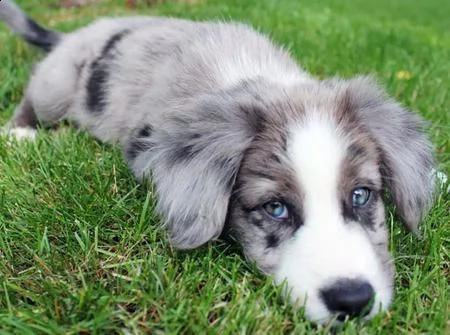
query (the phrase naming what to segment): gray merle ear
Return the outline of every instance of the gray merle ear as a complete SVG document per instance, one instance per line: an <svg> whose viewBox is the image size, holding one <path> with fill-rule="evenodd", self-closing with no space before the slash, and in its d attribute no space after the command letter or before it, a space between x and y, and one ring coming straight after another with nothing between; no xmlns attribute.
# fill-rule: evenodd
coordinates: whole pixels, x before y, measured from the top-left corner
<svg viewBox="0 0 450 335"><path fill-rule="evenodd" d="M166 225L171 235L171 241L175 247L185 249L194 248L218 237L223 229L226 219L229 201L237 173L245 151L251 143L257 127L258 110L249 100L243 101L225 94L219 94L212 97L204 98L181 108L166 119L162 127L142 131L144 136L137 136L134 143L129 144L128 159L131 168L138 178L150 174L157 193L159 211L164 215Z"/></svg>
<svg viewBox="0 0 450 335"><path fill-rule="evenodd" d="M396 206L397 210L404 222L412 231L417 232L419 222L428 211L432 201L434 185L431 178L434 166L432 145L423 131L425 124L424 120L417 115L406 110L386 95L371 78L361 77L348 82L346 102L358 111L361 120L378 144L382 156L381 170L385 184Z"/></svg>

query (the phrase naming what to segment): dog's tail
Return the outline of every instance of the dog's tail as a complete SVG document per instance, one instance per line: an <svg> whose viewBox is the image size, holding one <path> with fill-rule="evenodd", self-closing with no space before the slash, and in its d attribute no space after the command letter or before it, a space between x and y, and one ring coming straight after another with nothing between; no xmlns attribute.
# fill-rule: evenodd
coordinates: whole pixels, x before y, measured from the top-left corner
<svg viewBox="0 0 450 335"><path fill-rule="evenodd" d="M0 21L3 21L12 30L23 38L27 42L47 52L51 51L59 42L62 38L63 34L58 32L49 30L43 27L31 18L12 0L0 0Z"/></svg>

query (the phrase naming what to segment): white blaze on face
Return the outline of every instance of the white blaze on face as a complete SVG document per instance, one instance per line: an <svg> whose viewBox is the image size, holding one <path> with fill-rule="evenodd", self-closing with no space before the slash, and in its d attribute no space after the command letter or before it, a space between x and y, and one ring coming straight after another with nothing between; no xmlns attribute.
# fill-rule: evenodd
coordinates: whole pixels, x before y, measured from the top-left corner
<svg viewBox="0 0 450 335"><path fill-rule="evenodd" d="M385 309L391 300L390 278L383 270L368 236L358 222L345 222L342 214L339 183L340 170L345 157L347 144L344 137L340 134L337 124L316 112L302 124L292 128L288 146L288 154L295 170L303 197L304 222L291 240L286 242L281 252L281 263L275 275L277 283L286 282L293 302L305 307L306 317L318 322L326 322L333 317L328 310L321 298L320 291L340 279L361 279L371 283L375 292L375 303L369 317L377 313L382 305Z"/></svg>

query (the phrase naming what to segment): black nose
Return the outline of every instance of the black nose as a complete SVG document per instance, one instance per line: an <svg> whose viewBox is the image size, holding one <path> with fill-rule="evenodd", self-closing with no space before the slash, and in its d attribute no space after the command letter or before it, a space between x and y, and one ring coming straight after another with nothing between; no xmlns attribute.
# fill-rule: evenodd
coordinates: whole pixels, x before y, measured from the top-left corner
<svg viewBox="0 0 450 335"><path fill-rule="evenodd" d="M320 291L322 298L330 312L337 314L337 319L342 322L347 317L362 317L368 315L373 304L374 291L372 286L367 281L352 279L343 279Z"/></svg>

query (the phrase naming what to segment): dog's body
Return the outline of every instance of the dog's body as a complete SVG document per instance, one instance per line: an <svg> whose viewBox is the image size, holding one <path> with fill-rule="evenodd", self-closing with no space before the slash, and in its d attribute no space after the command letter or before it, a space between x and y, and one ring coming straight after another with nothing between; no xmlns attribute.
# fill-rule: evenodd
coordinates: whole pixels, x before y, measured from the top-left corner
<svg viewBox="0 0 450 335"><path fill-rule="evenodd" d="M318 322L327 322L335 316L372 316L390 304L393 286L393 267L388 250L388 238L382 199L384 190L389 192L404 222L414 231L429 207L432 190L430 176L433 165L431 144L420 131L421 119L401 108L367 78L319 81L306 74L286 52L274 45L264 36L244 25L206 22L201 23L165 18L130 18L102 19L80 30L64 35L47 31L32 21L10 0L0 2L0 18L31 43L52 51L37 67L22 101L9 125L11 131L66 119L87 130L102 141L121 145L128 163L138 181L150 176L158 194L158 208L163 215L174 245L180 248L193 248L217 238L227 226L242 245L246 256L280 283L286 280L292 301L304 306L307 317Z"/></svg>

